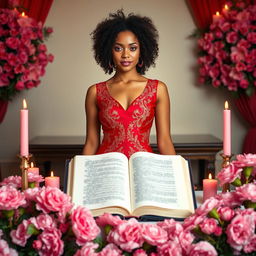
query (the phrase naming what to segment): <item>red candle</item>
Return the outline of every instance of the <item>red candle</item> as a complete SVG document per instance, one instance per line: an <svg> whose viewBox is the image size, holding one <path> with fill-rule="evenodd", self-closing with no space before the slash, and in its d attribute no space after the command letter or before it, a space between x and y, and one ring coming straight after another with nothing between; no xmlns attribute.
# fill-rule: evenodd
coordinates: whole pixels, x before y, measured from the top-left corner
<svg viewBox="0 0 256 256"><path fill-rule="evenodd" d="M230 156L231 154L231 112L229 108L228 103L229 102L225 101L225 108L223 112L223 154L227 156Z"/></svg>
<svg viewBox="0 0 256 256"><path fill-rule="evenodd" d="M53 171L51 171L51 176L45 177L45 186L55 187L59 188L60 186L60 178L58 176L54 176Z"/></svg>
<svg viewBox="0 0 256 256"><path fill-rule="evenodd" d="M203 179L203 201L204 201L209 198L215 196L217 193L217 181L216 179L212 179L212 175L210 172L208 179Z"/></svg>
<svg viewBox="0 0 256 256"><path fill-rule="evenodd" d="M23 99L23 109L20 110L20 155L23 156L27 156L29 155L28 144L28 113L27 104L25 99Z"/></svg>
<svg viewBox="0 0 256 256"><path fill-rule="evenodd" d="M229 8L227 4L225 4L224 8L222 10L223 15L227 15Z"/></svg>

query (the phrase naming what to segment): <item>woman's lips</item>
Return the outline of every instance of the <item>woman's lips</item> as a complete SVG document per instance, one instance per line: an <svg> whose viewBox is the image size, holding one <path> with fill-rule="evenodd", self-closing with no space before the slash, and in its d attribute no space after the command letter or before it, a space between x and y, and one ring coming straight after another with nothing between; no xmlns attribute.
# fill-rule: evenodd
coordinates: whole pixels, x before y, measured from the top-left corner
<svg viewBox="0 0 256 256"><path fill-rule="evenodd" d="M123 66L128 66L133 62L129 61L122 61L121 64Z"/></svg>

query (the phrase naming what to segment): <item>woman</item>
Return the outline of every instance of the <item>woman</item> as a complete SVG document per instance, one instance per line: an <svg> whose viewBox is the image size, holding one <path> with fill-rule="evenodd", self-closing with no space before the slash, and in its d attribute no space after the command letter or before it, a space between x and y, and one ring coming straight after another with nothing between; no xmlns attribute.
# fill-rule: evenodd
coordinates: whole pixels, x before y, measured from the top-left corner
<svg viewBox="0 0 256 256"><path fill-rule="evenodd" d="M105 82L103 82L90 86L87 92L85 103L86 116L87 120L86 127L86 139L82 154L89 155L111 152L123 152L128 158L134 153L138 151L145 151L152 152L149 142L150 131L154 117L156 126L158 150L162 154L175 154L175 152L170 134L170 105L167 87L163 82L149 79L143 76L145 72L150 66L155 65L155 60L158 55L158 33L151 20L147 17L130 14L126 17L121 9L115 13L110 14L108 18L98 24L96 28L92 33L94 55L97 63L101 66L106 73L111 74L114 70L114 76ZM100 136L101 126L104 134L102 142L100 140Z"/></svg>

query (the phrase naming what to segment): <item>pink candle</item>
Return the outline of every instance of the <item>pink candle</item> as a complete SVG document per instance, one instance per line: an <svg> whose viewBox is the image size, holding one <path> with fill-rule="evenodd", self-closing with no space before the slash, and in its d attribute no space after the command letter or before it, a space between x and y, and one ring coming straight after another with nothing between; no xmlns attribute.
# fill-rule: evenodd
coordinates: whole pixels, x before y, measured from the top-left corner
<svg viewBox="0 0 256 256"><path fill-rule="evenodd" d="M220 18L221 16L219 12L217 11L215 15L214 14L212 20L213 18L213 22L217 22Z"/></svg>
<svg viewBox="0 0 256 256"><path fill-rule="evenodd" d="M25 99L23 99L23 109L20 110L20 155L23 156L27 156L29 155L28 146L28 113L27 104Z"/></svg>
<svg viewBox="0 0 256 256"><path fill-rule="evenodd" d="M59 188L60 186L60 178L58 176L54 176L53 171L51 171L51 176L45 177L45 184L46 188L47 186Z"/></svg>
<svg viewBox="0 0 256 256"><path fill-rule="evenodd" d="M226 100L225 103L225 108L223 112L223 154L227 156L230 156L231 154L231 112L228 106L228 102Z"/></svg>
<svg viewBox="0 0 256 256"><path fill-rule="evenodd" d="M28 174L29 172L32 173L39 175L39 168L34 166L34 164L32 161L31 164L30 168L28 168Z"/></svg>
<svg viewBox="0 0 256 256"><path fill-rule="evenodd" d="M227 4L225 4L224 8L222 10L223 15L227 16L229 8Z"/></svg>
<svg viewBox="0 0 256 256"><path fill-rule="evenodd" d="M217 193L217 181L216 179L212 179L212 176L210 172L209 177L209 179L203 179L203 201L204 201L209 198L215 196Z"/></svg>

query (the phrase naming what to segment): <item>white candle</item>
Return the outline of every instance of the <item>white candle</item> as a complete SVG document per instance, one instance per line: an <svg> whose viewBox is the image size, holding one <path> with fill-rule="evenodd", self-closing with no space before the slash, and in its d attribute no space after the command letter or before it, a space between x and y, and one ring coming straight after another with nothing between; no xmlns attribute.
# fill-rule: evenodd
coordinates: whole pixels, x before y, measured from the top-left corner
<svg viewBox="0 0 256 256"><path fill-rule="evenodd" d="M212 179L212 176L210 172L208 179L203 179L203 201L204 201L209 198L215 196L217 193L217 181L216 179Z"/></svg>
<svg viewBox="0 0 256 256"><path fill-rule="evenodd" d="M227 156L230 156L231 154L231 111L229 108L228 103L229 102L225 101L225 108L223 111L223 154Z"/></svg>
<svg viewBox="0 0 256 256"><path fill-rule="evenodd" d="M59 188L60 186L60 178L58 176L54 176L53 171L51 171L51 176L45 177L45 186L55 187Z"/></svg>
<svg viewBox="0 0 256 256"><path fill-rule="evenodd" d="M28 113L27 104L25 99L23 99L23 109L20 110L20 155L23 156L27 156L29 155L28 144Z"/></svg>

